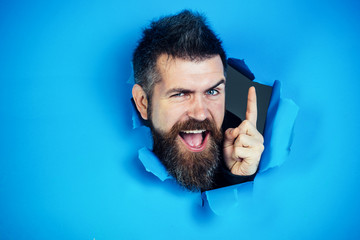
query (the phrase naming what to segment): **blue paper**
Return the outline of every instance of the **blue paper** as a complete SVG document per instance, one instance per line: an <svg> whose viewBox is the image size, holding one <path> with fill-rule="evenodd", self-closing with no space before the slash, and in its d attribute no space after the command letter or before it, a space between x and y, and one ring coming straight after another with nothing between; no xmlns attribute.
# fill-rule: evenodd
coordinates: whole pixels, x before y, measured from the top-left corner
<svg viewBox="0 0 360 240"><path fill-rule="evenodd" d="M162 0L150 1L60 1L41 1L2 1L0 27L0 92L0 143L0 239L70 239L175 239L264 239L268 240L289 239L293 240L314 239L360 239L359 223L360 219L360 150L359 146L360 126L360 70L359 66L360 44L360 1L243 1L215 2L203 1L171 2ZM237 189L238 204L231 213L227 212L222 216L214 215L206 201L203 207L199 206L200 196L183 190L172 180L161 181L145 170L138 158L138 151L152 135L143 127L132 130L130 103L131 88L125 84L130 74L129 61L142 31L152 19L180 11L185 7L203 12L223 41L227 52L234 56L243 56L258 80L271 85L274 79L281 79L283 95L293 99L300 107L295 125L295 136L289 156L284 164L259 173L254 182L251 195L241 184Z"/></svg>
<svg viewBox="0 0 360 240"><path fill-rule="evenodd" d="M268 110L265 130L264 135L264 143L265 149L261 157L259 173L263 172L273 167L280 166L286 159L290 151L291 146L292 142L294 125L297 115L299 108L292 100L288 99L284 99L280 97L281 91L281 85L280 81L275 81L273 87L273 91L271 99Z"/></svg>
<svg viewBox="0 0 360 240"><path fill-rule="evenodd" d="M251 203L252 193L253 186L253 182L247 182L242 184L229 186L204 192L202 195L203 200L207 200L210 208L215 214L220 216L225 215L231 212L236 208L240 206L244 207L244 206L248 207Z"/></svg>
<svg viewBox="0 0 360 240"><path fill-rule="evenodd" d="M133 69L133 65L131 62L131 73L128 80L127 79L127 83L131 85L135 84L134 73Z"/></svg>
<svg viewBox="0 0 360 240"><path fill-rule="evenodd" d="M139 150L139 158L142 163L147 171L152 173L160 179L161 181L165 181L166 179L170 179L173 177L171 176L170 176L165 168L154 153L147 148L145 147Z"/></svg>
<svg viewBox="0 0 360 240"><path fill-rule="evenodd" d="M233 58L229 58L228 60L228 64L234 68L245 76L251 80L254 80L255 78L254 74L251 71L242 58L242 60Z"/></svg>

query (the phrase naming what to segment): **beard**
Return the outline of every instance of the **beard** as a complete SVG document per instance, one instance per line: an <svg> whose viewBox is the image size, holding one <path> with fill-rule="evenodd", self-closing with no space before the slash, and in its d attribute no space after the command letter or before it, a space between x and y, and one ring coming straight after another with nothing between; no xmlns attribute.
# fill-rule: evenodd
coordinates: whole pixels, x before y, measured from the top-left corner
<svg viewBox="0 0 360 240"><path fill-rule="evenodd" d="M214 184L214 176L220 161L220 148L222 141L222 134L221 130L217 128L215 122L208 119L201 121L190 119L184 122L178 122L173 126L169 132L162 132L154 128L152 124L150 125L154 141L153 150L167 170L170 175L172 175L181 186L191 191L203 191L211 189ZM197 152L190 151L185 145L179 137L182 137L180 133L187 130L195 130L198 129L202 129L206 130L202 137L204 142L204 134L208 135L208 140L203 144L207 144L204 150Z"/></svg>

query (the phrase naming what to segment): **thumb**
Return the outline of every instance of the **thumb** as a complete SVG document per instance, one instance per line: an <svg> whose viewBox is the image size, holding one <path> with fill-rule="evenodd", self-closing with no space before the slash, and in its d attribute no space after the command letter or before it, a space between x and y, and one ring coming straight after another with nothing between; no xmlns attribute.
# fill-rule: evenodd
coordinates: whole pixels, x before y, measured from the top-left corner
<svg viewBox="0 0 360 240"><path fill-rule="evenodd" d="M237 137L239 133L239 128L230 128L225 131L224 144L224 148L226 148L233 145L235 140Z"/></svg>

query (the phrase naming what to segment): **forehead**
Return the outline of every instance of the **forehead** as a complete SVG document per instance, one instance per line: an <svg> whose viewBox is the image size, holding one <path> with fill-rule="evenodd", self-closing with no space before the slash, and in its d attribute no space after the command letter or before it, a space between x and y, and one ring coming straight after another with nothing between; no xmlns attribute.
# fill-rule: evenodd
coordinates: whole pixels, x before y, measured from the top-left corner
<svg viewBox="0 0 360 240"><path fill-rule="evenodd" d="M167 55L163 54L158 58L157 63L157 68L161 75L161 79L160 85L166 88L173 87L184 87L188 88L205 87L219 81L220 80L225 79L223 65L221 59L219 55L199 61L195 61L187 60L179 58L173 58Z"/></svg>

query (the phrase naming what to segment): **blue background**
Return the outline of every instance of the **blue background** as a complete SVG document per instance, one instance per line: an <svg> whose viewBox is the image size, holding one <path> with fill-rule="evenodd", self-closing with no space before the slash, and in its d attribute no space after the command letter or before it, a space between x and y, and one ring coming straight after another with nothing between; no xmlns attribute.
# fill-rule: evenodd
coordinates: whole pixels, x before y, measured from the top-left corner
<svg viewBox="0 0 360 240"><path fill-rule="evenodd" d="M360 149L358 145L360 115L359 106L360 5L358 1L211 1L126 1L23 1L3 1L0 7L0 239L200 239L359 239L360 201L359 185ZM169 181L162 183L143 168L137 159L137 149L143 145L144 129L131 130L130 87L125 83L131 73L130 58L142 30L154 17L177 12L184 8L191 8L205 13L214 29L219 34L230 57L244 58L258 81L270 84L276 79L282 80L283 96L293 99L301 108L295 126L295 136L290 157L284 164L257 177L252 194L244 194L243 204L223 216L215 216L207 206L202 208L199 194L185 192Z"/></svg>

